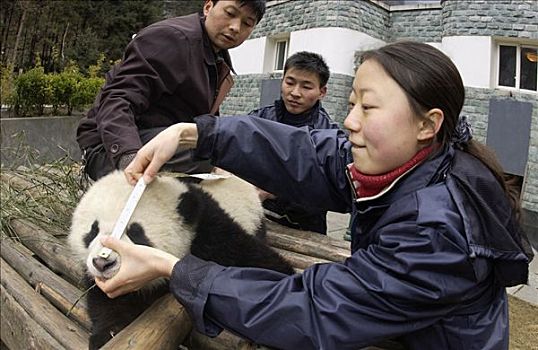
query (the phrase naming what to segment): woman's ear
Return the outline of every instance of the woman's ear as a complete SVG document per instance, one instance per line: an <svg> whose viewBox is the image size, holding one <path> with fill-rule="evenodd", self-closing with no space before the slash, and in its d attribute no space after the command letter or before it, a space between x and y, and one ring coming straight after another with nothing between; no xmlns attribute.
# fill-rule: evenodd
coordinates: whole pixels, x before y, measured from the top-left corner
<svg viewBox="0 0 538 350"><path fill-rule="evenodd" d="M430 110L426 113L425 117L420 123L420 129L417 138L419 142L429 141L433 140L439 131L441 127L444 120L444 115L443 111L437 108L435 108Z"/></svg>

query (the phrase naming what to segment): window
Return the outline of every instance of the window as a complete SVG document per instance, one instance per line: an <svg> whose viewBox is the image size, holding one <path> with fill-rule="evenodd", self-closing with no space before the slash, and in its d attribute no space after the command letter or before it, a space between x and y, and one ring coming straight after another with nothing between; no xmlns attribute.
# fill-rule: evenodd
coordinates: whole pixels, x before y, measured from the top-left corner
<svg viewBox="0 0 538 350"><path fill-rule="evenodd" d="M276 43L275 58L274 71L283 71L286 59L287 59L288 44L288 40L277 40Z"/></svg>
<svg viewBox="0 0 538 350"><path fill-rule="evenodd" d="M270 74L274 73L279 74L283 72L285 64L290 48L290 33L279 33L272 36L267 37L265 45L263 60L263 72Z"/></svg>
<svg viewBox="0 0 538 350"><path fill-rule="evenodd" d="M510 44L500 44L499 48L498 65L499 69L498 74L498 85L504 87L508 87L525 90L537 91L538 72L537 68L538 64L538 47Z"/></svg>

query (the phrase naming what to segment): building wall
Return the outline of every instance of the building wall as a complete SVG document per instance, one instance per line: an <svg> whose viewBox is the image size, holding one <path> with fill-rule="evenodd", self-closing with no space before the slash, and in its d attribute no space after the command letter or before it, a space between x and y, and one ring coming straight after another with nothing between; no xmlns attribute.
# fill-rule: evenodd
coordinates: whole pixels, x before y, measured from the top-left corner
<svg viewBox="0 0 538 350"><path fill-rule="evenodd" d="M259 107L259 100L261 93L261 81L264 79L277 78L277 75L263 74L245 74L240 76L234 77L234 86L226 98L220 109L220 114L223 115L247 114L252 110Z"/></svg>
<svg viewBox="0 0 538 350"><path fill-rule="evenodd" d="M425 42L440 42L442 37L442 25L441 6L433 7L401 6L399 10L390 11L390 19L391 29L388 35L389 42L393 42L399 40L411 40Z"/></svg>
<svg viewBox="0 0 538 350"><path fill-rule="evenodd" d="M295 0L280 2L273 6L268 6L266 13L250 37L255 38L274 35L285 32L290 32L312 28L331 27L348 28L371 36L386 41L388 37L388 32L390 20L389 12L384 8L370 1L310 0Z"/></svg>
<svg viewBox="0 0 538 350"><path fill-rule="evenodd" d="M442 4L442 11L443 37L464 35L491 36L538 39L538 1L534 0L497 0L493 1L487 0L458 1L454 0L445 0Z"/></svg>

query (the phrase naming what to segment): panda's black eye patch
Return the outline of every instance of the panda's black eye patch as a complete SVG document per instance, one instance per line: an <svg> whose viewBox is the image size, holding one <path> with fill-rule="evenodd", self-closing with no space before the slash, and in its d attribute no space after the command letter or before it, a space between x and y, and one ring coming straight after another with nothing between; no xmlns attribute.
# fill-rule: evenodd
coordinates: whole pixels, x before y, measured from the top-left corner
<svg viewBox="0 0 538 350"><path fill-rule="evenodd" d="M99 232L99 224L97 220L95 220L92 225L90 231L84 236L83 241L84 243L86 248L88 248L90 244L96 237Z"/></svg>
<svg viewBox="0 0 538 350"><path fill-rule="evenodd" d="M127 235L133 243L140 245L153 246L151 242L147 237L143 228L140 224L136 223L132 223L128 228L126 232Z"/></svg>

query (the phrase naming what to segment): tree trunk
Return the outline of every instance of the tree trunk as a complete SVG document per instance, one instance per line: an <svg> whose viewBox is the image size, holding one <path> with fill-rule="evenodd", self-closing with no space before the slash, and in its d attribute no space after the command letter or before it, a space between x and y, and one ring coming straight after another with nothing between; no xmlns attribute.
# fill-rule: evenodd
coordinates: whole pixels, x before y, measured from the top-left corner
<svg viewBox="0 0 538 350"><path fill-rule="evenodd" d="M67 22L63 32L62 37L60 49L60 69L63 69L64 65L65 57L64 50L65 52L65 44L68 31L70 24L70 22Z"/></svg>
<svg viewBox="0 0 538 350"><path fill-rule="evenodd" d="M11 23L11 20L15 11L15 3L10 3L9 13L3 12L1 16L2 16L2 21L4 25L2 27L2 41L0 47L1 51L1 58L2 62L7 64L7 60L8 54L7 44L9 40L9 35ZM5 22L3 21L6 17Z"/></svg>
<svg viewBox="0 0 538 350"><path fill-rule="evenodd" d="M15 41L12 56L10 62L9 61L7 65L12 64L16 66L16 62L18 51L18 47L21 35L24 25L25 18L26 16L27 10L24 5L23 7L22 5L22 13L19 22L19 24Z"/></svg>

